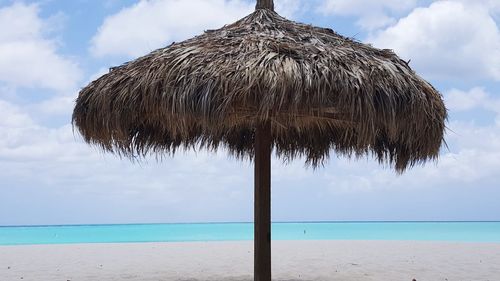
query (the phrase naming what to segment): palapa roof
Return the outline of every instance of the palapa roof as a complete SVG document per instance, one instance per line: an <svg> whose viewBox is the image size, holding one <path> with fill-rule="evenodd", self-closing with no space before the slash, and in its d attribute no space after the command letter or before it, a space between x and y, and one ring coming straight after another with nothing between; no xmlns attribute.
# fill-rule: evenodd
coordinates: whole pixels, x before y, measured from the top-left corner
<svg viewBox="0 0 500 281"><path fill-rule="evenodd" d="M347 156L359 156L372 154L381 162L393 165L399 172L410 166L437 157L442 144L447 114L441 95L390 50L380 50L342 36L329 29L294 22L286 19L269 9L258 9L253 13L236 22L185 41L173 44L115 68L80 91L73 114L73 123L87 142L98 145L106 150L133 158L150 154L172 153L179 147L216 149L222 146L238 157L253 157L255 127L259 122L271 121L273 147L278 156L288 160L304 155L310 165L318 165L332 153Z"/></svg>

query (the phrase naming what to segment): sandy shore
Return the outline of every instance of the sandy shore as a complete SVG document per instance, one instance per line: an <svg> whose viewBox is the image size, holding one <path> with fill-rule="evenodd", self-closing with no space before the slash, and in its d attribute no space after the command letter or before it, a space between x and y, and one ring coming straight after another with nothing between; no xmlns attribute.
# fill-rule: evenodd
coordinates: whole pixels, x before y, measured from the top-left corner
<svg viewBox="0 0 500 281"><path fill-rule="evenodd" d="M19 246L0 246L0 281L20 280L51 281L61 280L68 281L93 280L97 281L124 280L158 281L163 280L252 280L252 270L253 255L251 242L202 242L194 243L99 244ZM419 281L429 280L470 281L500 281L500 244L471 243L403 242L385 241L276 241L273 245L273 280L330 280L357 281L367 280L402 281L415 279Z"/></svg>

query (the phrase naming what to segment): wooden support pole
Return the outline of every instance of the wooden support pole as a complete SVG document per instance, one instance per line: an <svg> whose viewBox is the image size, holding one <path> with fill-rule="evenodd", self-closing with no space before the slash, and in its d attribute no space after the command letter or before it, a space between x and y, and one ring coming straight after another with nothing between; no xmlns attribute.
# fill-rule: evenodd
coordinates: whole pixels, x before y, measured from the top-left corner
<svg viewBox="0 0 500 281"><path fill-rule="evenodd" d="M273 0L257 0L256 10L257 9L267 9L275 11L274 10L274 5Z"/></svg>
<svg viewBox="0 0 500 281"><path fill-rule="evenodd" d="M269 121L259 125L256 129L255 142L255 155L254 186L255 190L254 211L254 281L271 281L271 125Z"/></svg>

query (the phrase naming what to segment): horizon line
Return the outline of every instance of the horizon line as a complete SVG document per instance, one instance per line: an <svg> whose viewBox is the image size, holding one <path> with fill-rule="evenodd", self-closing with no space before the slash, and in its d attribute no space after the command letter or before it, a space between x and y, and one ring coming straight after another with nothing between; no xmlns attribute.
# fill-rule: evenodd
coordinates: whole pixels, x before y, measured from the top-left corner
<svg viewBox="0 0 500 281"><path fill-rule="evenodd" d="M173 225L202 224L253 224L253 221L231 221L227 222L162 222L140 223L97 223L65 224L37 224L29 225L25 224L15 225L0 225L0 228L15 227L64 227L99 226L122 226L145 225ZM305 224L310 223L310 224L331 223L500 223L500 220L359 220L361 221L353 220L336 220L332 221L272 221L271 224L286 224L301 223Z"/></svg>

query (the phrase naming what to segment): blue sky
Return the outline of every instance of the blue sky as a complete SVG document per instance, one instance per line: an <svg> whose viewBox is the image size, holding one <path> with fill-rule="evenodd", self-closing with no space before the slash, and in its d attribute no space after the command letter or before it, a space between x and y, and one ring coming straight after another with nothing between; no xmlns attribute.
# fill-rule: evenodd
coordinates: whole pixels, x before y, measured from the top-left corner
<svg viewBox="0 0 500 281"><path fill-rule="evenodd" d="M253 217L253 164L228 157L224 151L214 153L186 151L159 163L152 159L136 164L104 154L82 142L79 136L73 133L70 121L73 104L79 89L114 66L169 44L236 20L252 11L254 1L236 0L105 0L57 0L23 1L0 0L0 225L161 222L251 221ZM273 221L362 220L500 220L500 2L493 0L447 0L437 1L403 0L275 0L278 12L294 20L332 28L342 34L381 48L392 48L420 74L440 90L450 111L447 136L448 148L443 149L439 163L430 163L400 175L368 158L353 160L334 157L321 169L306 168L300 159L286 165L278 159L273 159Z"/></svg>

